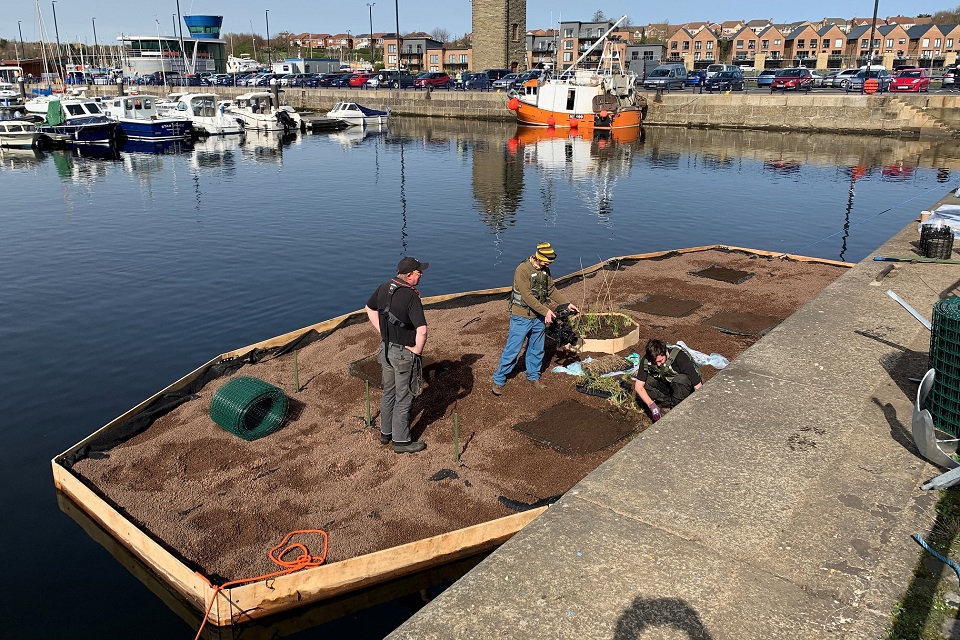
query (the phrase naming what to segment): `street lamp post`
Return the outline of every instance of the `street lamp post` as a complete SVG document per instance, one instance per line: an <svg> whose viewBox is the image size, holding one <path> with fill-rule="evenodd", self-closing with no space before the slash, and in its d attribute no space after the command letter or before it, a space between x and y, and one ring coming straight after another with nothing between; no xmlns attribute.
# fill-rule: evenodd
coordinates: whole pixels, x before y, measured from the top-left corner
<svg viewBox="0 0 960 640"><path fill-rule="evenodd" d="M370 58L371 70L375 69L374 68L374 41L372 27L372 8L377 3L373 2L374 3L367 3L368 8L369 12L369 28L370 26L369 36Z"/></svg>
<svg viewBox="0 0 960 640"><path fill-rule="evenodd" d="M267 45L268 65L272 64L272 52L270 40L269 23L269 9L265 11L266 30L267 40Z"/></svg>

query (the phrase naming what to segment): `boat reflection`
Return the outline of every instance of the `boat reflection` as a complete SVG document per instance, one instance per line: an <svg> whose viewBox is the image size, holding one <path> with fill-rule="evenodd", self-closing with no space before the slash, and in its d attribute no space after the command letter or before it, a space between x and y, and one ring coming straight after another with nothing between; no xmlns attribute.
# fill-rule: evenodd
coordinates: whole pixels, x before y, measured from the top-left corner
<svg viewBox="0 0 960 640"><path fill-rule="evenodd" d="M240 150L245 141L243 137L231 136L213 136L195 142L193 152L190 157L190 163L193 168L199 170L219 170L228 175L234 174L239 161Z"/></svg>
<svg viewBox="0 0 960 640"><path fill-rule="evenodd" d="M385 124L378 125L374 124L361 127L356 126L338 131L332 131L327 134L330 138L339 142L344 149L348 149L357 146L367 140L378 138L386 134L388 130Z"/></svg>
<svg viewBox="0 0 960 640"><path fill-rule="evenodd" d="M191 151L194 144L189 140L174 140L156 141L134 140L128 139L117 143L117 149L121 152L130 153L153 154L160 154L181 153Z"/></svg>
<svg viewBox="0 0 960 640"><path fill-rule="evenodd" d="M561 179L569 182L581 203L606 226L612 226L614 187L619 179L629 175L633 162L635 147L645 139L643 129L635 128L582 134L578 132L538 127L518 127L515 136L508 141L508 149L523 159L524 166L536 166L544 175L545 182L543 203L548 223L555 222L556 204L551 181Z"/></svg>
<svg viewBox="0 0 960 640"><path fill-rule="evenodd" d="M44 152L36 148L18 149L0 147L0 169L4 170L15 171L22 170L36 166L44 160L47 156Z"/></svg>
<svg viewBox="0 0 960 640"><path fill-rule="evenodd" d="M246 136L240 144L241 153L244 159L260 163L271 161L282 165L283 149L299 142L297 132L287 132L255 131Z"/></svg>

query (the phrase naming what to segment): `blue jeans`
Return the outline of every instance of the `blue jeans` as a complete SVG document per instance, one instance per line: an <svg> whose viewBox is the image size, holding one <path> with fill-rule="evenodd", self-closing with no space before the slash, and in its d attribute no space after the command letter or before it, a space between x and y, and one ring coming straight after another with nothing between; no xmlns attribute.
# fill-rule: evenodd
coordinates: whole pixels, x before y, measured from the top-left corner
<svg viewBox="0 0 960 640"><path fill-rule="evenodd" d="M529 337L525 356L526 374L528 380L533 381L540 379L544 353L545 333L545 325L542 317L528 318L511 314L507 342L502 354L499 366L493 377L494 382L499 385L505 385L506 377L513 369L525 340Z"/></svg>

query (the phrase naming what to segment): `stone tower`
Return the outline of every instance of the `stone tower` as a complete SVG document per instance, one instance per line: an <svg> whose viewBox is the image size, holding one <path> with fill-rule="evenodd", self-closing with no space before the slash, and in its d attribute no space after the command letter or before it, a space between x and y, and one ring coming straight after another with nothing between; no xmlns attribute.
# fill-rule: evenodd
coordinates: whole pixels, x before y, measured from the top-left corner
<svg viewBox="0 0 960 640"><path fill-rule="evenodd" d="M490 68L508 68L515 71L526 69L526 0L472 0L472 70L479 71Z"/></svg>

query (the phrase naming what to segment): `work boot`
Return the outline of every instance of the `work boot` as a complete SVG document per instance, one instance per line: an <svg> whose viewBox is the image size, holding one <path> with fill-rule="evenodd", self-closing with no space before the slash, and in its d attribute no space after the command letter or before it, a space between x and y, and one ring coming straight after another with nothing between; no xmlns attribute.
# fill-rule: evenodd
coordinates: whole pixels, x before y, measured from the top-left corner
<svg viewBox="0 0 960 640"><path fill-rule="evenodd" d="M380 443L383 445L391 444L392 438L391 434L383 434L381 431L380 436Z"/></svg>
<svg viewBox="0 0 960 640"><path fill-rule="evenodd" d="M393 442L393 451L396 453L416 453L425 449L427 445L421 441L409 441L411 442L401 443Z"/></svg>
<svg viewBox="0 0 960 640"><path fill-rule="evenodd" d="M492 393L497 396L501 396L504 392L504 385L499 385L501 384L494 383L492 387Z"/></svg>
<svg viewBox="0 0 960 640"><path fill-rule="evenodd" d="M531 380L530 383L535 389L540 390L544 390L546 389L546 385L539 379L535 380Z"/></svg>

